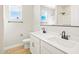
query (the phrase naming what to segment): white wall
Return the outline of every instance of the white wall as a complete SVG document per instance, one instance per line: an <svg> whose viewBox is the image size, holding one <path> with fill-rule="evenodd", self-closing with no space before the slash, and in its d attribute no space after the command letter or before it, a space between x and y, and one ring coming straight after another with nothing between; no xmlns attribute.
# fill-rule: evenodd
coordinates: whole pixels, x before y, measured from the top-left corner
<svg viewBox="0 0 79 59"><path fill-rule="evenodd" d="M4 6L4 17L5 15L4 20L4 48L7 48L14 45L22 43L22 40L29 37L29 32L33 31L32 30L32 25L33 13L32 15L33 11L33 6L29 5L26 5L22 6L23 12L22 10L23 14L22 17L23 15L23 23L8 23L8 18L9 20L8 15L9 11L8 10L8 6L6 6L8 5ZM23 34L23 36L20 35Z"/></svg>
<svg viewBox="0 0 79 59"><path fill-rule="evenodd" d="M40 29L40 16L39 18L40 14L40 5L34 5L33 8L33 31L39 31Z"/></svg>
<svg viewBox="0 0 79 59"><path fill-rule="evenodd" d="M3 7L4 6L0 5L0 53L2 53L3 47L3 28L4 30L3 25Z"/></svg>

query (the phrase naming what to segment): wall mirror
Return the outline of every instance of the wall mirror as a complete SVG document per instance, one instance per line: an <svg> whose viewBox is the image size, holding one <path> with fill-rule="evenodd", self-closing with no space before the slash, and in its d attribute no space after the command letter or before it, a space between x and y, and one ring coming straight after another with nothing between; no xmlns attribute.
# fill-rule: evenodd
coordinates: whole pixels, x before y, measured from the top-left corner
<svg viewBox="0 0 79 59"><path fill-rule="evenodd" d="M48 7L50 6L43 5L41 6L40 7L40 24L43 25L50 25L63 26L79 26L79 5L55 5L54 7L52 6Z"/></svg>

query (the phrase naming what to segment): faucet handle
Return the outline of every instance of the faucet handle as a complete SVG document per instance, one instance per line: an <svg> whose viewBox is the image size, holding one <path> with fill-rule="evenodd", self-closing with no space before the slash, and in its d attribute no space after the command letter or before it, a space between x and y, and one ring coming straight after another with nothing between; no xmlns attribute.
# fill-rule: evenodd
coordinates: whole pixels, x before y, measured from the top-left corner
<svg viewBox="0 0 79 59"><path fill-rule="evenodd" d="M69 37L71 36L69 35L65 35Z"/></svg>
<svg viewBox="0 0 79 59"><path fill-rule="evenodd" d="M70 35L66 35L65 39L66 37L66 40L69 40Z"/></svg>

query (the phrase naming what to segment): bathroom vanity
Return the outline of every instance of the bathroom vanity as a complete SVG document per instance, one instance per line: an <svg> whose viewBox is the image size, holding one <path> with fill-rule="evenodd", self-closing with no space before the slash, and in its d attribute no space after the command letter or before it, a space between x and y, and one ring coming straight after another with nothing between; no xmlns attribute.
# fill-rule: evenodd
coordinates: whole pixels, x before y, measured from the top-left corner
<svg viewBox="0 0 79 59"><path fill-rule="evenodd" d="M60 50L55 47L44 41L41 41L41 45L40 43L41 47L41 48L40 51L41 49L41 54L64 54L64 52Z"/></svg>
<svg viewBox="0 0 79 59"><path fill-rule="evenodd" d="M31 45L30 43L30 49L33 54L52 54L50 53L55 54L55 53L57 54L60 53L58 54L62 53L60 54L65 53L59 50L53 46L52 46L48 43L32 35L31 36L31 43L30 41Z"/></svg>
<svg viewBox="0 0 79 59"><path fill-rule="evenodd" d="M79 53L79 46L78 42L72 41L73 40L68 40L60 39L62 38L58 35L60 34L52 33L46 33L38 32L34 32L32 33L31 34L31 38L30 45L30 49L33 55L34 54L72 54L77 53L75 54Z"/></svg>
<svg viewBox="0 0 79 59"><path fill-rule="evenodd" d="M33 54L64 54L64 52L59 49L58 49L46 41L45 41L48 38L54 37L51 34L47 34L47 35L49 35L49 36L46 36L46 34L45 33L41 33L41 34L44 34L43 36L40 37L38 33L33 33L31 35L30 49ZM43 38L43 37L45 37ZM38 36L37 35L38 35ZM39 36L39 37L38 37ZM43 40L44 39L44 40Z"/></svg>

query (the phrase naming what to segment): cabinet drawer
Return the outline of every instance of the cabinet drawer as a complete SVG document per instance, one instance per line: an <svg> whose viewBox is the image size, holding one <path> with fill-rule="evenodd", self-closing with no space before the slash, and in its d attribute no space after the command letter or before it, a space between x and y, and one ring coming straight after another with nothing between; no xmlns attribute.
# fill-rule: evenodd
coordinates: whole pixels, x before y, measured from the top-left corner
<svg viewBox="0 0 79 59"><path fill-rule="evenodd" d="M56 48L43 41L41 41L41 46L45 46L43 47L46 48L50 53L51 54L63 54L65 53Z"/></svg>

